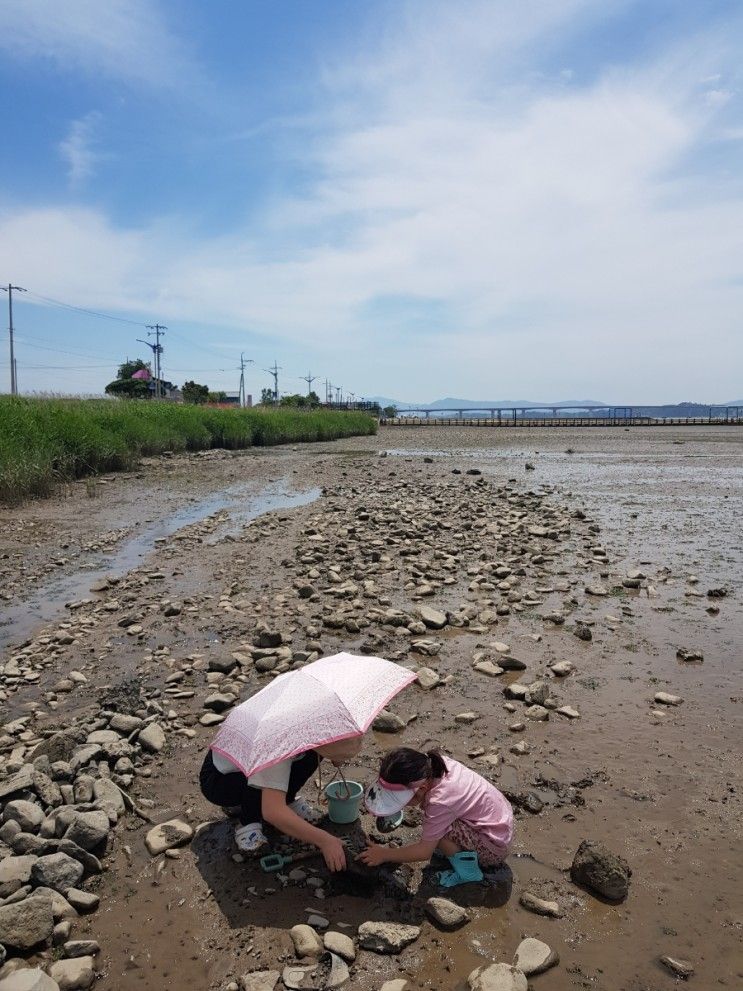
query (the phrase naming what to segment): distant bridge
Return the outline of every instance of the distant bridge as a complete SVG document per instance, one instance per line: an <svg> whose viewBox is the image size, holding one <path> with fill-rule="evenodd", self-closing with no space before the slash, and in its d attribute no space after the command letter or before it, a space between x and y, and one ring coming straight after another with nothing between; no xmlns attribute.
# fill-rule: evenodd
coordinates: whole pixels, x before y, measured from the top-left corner
<svg viewBox="0 0 743 991"><path fill-rule="evenodd" d="M381 419L383 424L407 426L418 425L533 426L616 426L649 425L725 424L743 424L743 406L712 406L700 408L696 416L668 416L669 406L612 406L579 404L574 406L465 407L437 408L412 407L397 410L395 417Z"/></svg>

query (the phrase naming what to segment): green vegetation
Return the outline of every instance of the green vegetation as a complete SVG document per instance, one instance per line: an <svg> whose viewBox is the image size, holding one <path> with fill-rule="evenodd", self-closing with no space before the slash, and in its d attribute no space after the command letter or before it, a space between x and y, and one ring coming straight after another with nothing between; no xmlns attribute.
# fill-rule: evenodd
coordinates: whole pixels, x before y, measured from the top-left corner
<svg viewBox="0 0 743 991"><path fill-rule="evenodd" d="M321 410L277 409L227 409L149 401L27 398L0 396L0 502L13 503L28 497L49 495L57 484L104 471L131 468L140 456L170 451L189 451L212 448L236 449L290 443L329 440L341 437L374 434L377 422L365 413Z"/></svg>
<svg viewBox="0 0 743 991"><path fill-rule="evenodd" d="M147 381L133 379L132 376L137 372L144 369L150 372L150 365L141 359L136 359L124 362L118 367L117 378L105 387L105 393L122 398L144 398L148 396L149 390Z"/></svg>
<svg viewBox="0 0 743 991"><path fill-rule="evenodd" d="M181 389L184 403L199 404L206 403L209 399L210 394L208 386L199 384L192 380L185 382Z"/></svg>

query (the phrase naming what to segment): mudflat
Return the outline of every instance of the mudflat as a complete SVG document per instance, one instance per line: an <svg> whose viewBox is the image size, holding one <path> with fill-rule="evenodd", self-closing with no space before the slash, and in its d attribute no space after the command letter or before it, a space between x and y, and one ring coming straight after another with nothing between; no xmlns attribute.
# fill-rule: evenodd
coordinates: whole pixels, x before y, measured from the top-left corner
<svg viewBox="0 0 743 991"><path fill-rule="evenodd" d="M81 900L66 940L97 940L97 987L113 991L180 986L224 990L251 972L278 971L298 963L289 929L309 920L353 938L365 922L391 922L421 929L402 951L381 955L356 946L347 987L376 991L387 980L404 977L412 988L465 988L469 972L491 962L511 963L524 935L538 938L560 957L534 986L661 991L681 976L664 958L693 965L690 986L737 988L743 980L741 741L743 737L743 634L741 508L743 501L743 429L695 427L621 429L385 428L375 437L258 451L218 452L146 460L137 471L70 486L52 499L0 512L0 706L0 806L29 797L53 824L43 827L26 807L15 810L27 856L47 856L68 825L54 809L75 803L83 814L73 833L100 863L87 862L78 886L101 900ZM378 654L427 672L391 704L397 733L374 732L348 777L371 781L381 753L393 746L434 744L470 764L508 795L516 810L515 842L506 866L487 882L442 893L467 909L468 920L454 933L432 924L425 906L438 891L430 870L386 872L379 879L330 879L318 859L270 876L236 853L230 819L201 799L197 774L220 717L282 670L339 650ZM630 865L628 897L614 902L570 878L574 855L584 839L601 844ZM184 823L164 829L166 853L153 855L144 841L155 823ZM14 775L22 777L39 747L49 758L11 794L2 789ZM1 827L0 857L20 856L17 829ZM13 861L19 884L0 873L12 902L22 896L26 866ZM59 949L19 952L29 962L49 966ZM262 630L281 635L274 651L256 646ZM412 816L388 841L417 835ZM557 904L557 916L535 914L540 900Z"/></svg>

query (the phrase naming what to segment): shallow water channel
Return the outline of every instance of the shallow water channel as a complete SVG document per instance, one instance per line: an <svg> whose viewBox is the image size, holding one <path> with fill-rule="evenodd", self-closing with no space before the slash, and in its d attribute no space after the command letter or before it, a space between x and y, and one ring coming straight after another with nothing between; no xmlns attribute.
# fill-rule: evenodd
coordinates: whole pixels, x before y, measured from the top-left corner
<svg viewBox="0 0 743 991"><path fill-rule="evenodd" d="M120 577L139 565L151 554L156 554L158 541L168 538L181 529L205 519L221 511L228 511L229 517L210 538L210 542L236 532L247 523L268 512L308 505L320 496L320 488L313 488L303 491L292 491L288 478L269 484L257 491L243 483L228 487L181 506L175 512L135 524L133 533L112 550L85 555L75 571L51 575L34 587L32 592L21 601L3 609L0 615L0 649L22 642L40 625L52 621L63 613L66 604L87 596L93 583L104 577Z"/></svg>

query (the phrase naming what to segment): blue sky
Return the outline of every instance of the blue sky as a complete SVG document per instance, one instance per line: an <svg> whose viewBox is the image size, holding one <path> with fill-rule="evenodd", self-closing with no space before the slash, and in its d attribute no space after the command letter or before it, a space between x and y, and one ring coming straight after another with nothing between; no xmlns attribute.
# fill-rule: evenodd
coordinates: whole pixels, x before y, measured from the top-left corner
<svg viewBox="0 0 743 991"><path fill-rule="evenodd" d="M177 383L192 377L215 388L237 388L239 353L252 358L247 387L255 395L271 381L263 369L278 360L281 391L301 391L307 370L355 393L421 401L447 396L548 400L588 397L619 402L735 399L743 392L743 5L727 0L429 0L386 2L370 0L212 0L1 0L0 81L5 109L0 175L0 280L30 289L14 306L21 389L98 393L123 358L143 355L144 324L166 323L164 373ZM119 317L110 321L46 303L40 296ZM6 344L2 343L0 388L7 388Z"/></svg>

